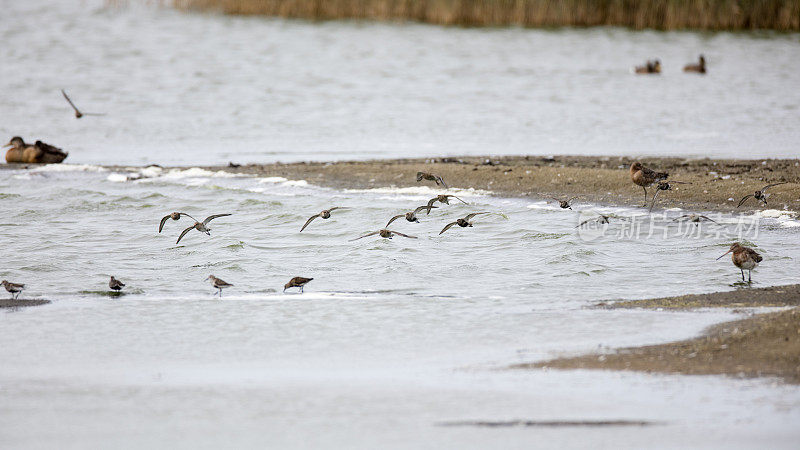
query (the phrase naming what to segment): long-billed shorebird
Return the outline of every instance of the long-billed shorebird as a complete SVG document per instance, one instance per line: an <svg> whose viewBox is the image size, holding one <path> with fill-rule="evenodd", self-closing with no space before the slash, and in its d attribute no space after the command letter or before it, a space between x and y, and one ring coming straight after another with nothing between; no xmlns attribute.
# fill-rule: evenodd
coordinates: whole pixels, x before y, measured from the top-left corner
<svg viewBox="0 0 800 450"><path fill-rule="evenodd" d="M666 180L670 174L661 172L656 172L642 165L640 162L636 161L631 164L630 169L630 176L633 183L642 187L644 191L644 199L645 199L643 207L647 207L647 187L658 181Z"/></svg>
<svg viewBox="0 0 800 450"><path fill-rule="evenodd" d="M408 235L398 232L386 229L380 229L382 230L375 231L351 240L352 241L358 240L367 237L375 235L379 235L383 238L390 239L395 235L397 235L408 238L412 238L416 239L418 237Z"/></svg>
<svg viewBox="0 0 800 450"><path fill-rule="evenodd" d="M7 163L61 163L69 154L56 147L38 140L33 144L28 144L20 136L15 136L2 148L11 147L5 154Z"/></svg>
<svg viewBox="0 0 800 450"><path fill-rule="evenodd" d="M455 198L462 202L462 203L467 204L464 200L454 195L446 194L448 195L437 195L437 197L433 198L428 201L427 206L433 206L434 203L438 201L438 202L449 205L449 198ZM430 213L430 208L426 214L426 215Z"/></svg>
<svg viewBox="0 0 800 450"><path fill-rule="evenodd" d="M222 289L225 288L235 286L232 284L228 283L221 279L216 277L213 275L208 275L210 276L206 279L208 280L210 279L214 288L218 289L218 293L221 299L222 295ZM216 295L218 294L213 294Z"/></svg>
<svg viewBox="0 0 800 450"><path fill-rule="evenodd" d="M763 259L756 251L751 248L743 246L737 242L731 245L729 250L724 254L717 258L717 261L729 253L733 253L731 258L734 265L740 269L742 276L742 281L745 282L744 274L744 270L748 270L748 277L747 282L751 284L751 272Z"/></svg>
<svg viewBox="0 0 800 450"><path fill-rule="evenodd" d="M110 289L111 289L115 291L121 291L125 284L120 281L113 276L110 276L110 280L108 284Z"/></svg>
<svg viewBox="0 0 800 450"><path fill-rule="evenodd" d="M392 222L400 218L405 218L409 222L413 222L420 223L416 215L419 211L425 210L429 213L431 209L439 208L431 205L424 205L426 206L421 206L412 211L406 212L406 213L394 216L389 220L385 227L387 228Z"/></svg>
<svg viewBox="0 0 800 450"><path fill-rule="evenodd" d="M665 181L661 180L663 181L659 181L656 187L656 191L653 197L650 208L649 207L649 212L651 212L654 206L657 197L661 191L672 190L674 184L691 184L690 182L674 181Z"/></svg>
<svg viewBox="0 0 800 450"><path fill-rule="evenodd" d="M685 214L672 220L673 222L678 221L686 221L691 222L697 224L703 221L709 221L718 224L716 221L704 215L690 214Z"/></svg>
<svg viewBox="0 0 800 450"><path fill-rule="evenodd" d="M691 72L705 74L706 72L706 62L704 56L701 54L698 59L698 64L688 64L684 66L683 71L686 72Z"/></svg>
<svg viewBox="0 0 800 450"><path fill-rule="evenodd" d="M331 216L330 212L340 208L341 207L334 207L324 210L317 214L310 217L303 226L300 231L301 232L315 219L319 217L319 218L326 219L330 218Z"/></svg>
<svg viewBox="0 0 800 450"><path fill-rule="evenodd" d="M303 292L304 285L313 280L313 278L307 278L298 276L292 278L289 282L285 284L283 291L285 292L288 288L297 287L300 289L300 293L304 293Z"/></svg>
<svg viewBox="0 0 800 450"><path fill-rule="evenodd" d="M417 172L416 178L418 182L424 180L435 181L437 186L441 184L446 190L448 187L441 176L430 173L419 171L421 172Z"/></svg>
<svg viewBox="0 0 800 450"><path fill-rule="evenodd" d="M11 294L13 299L17 299L22 291L24 290L25 286L24 284L14 283L4 280L0 284L2 284L5 289Z"/></svg>
<svg viewBox="0 0 800 450"><path fill-rule="evenodd" d="M579 196L575 196L566 200L559 199L554 197L549 197L553 200L557 201L559 204L560 208L564 209L568 209L572 210L571 204L570 203L574 200L578 198L579 198Z"/></svg>
<svg viewBox="0 0 800 450"><path fill-rule="evenodd" d="M81 112L75 105L63 89L61 89L62 94L67 101L73 109L75 113L75 118L79 119L84 116L102 116L106 113L89 113Z"/></svg>
<svg viewBox="0 0 800 450"><path fill-rule="evenodd" d="M207 227L208 223L213 219L226 216L230 216L232 214L219 214L207 217L202 223L197 221L191 226L185 229L180 235L176 242L176 246L180 241L187 233L193 229L195 229L208 235L210 235L211 229Z"/></svg>
<svg viewBox="0 0 800 450"><path fill-rule="evenodd" d="M759 201L763 202L765 206L768 206L767 199L770 196L766 192L769 188L783 184L787 184L787 182L780 182L782 183L769 184L751 194L747 195L741 199L737 206L737 208L741 206L746 200L752 197Z"/></svg>
<svg viewBox="0 0 800 450"><path fill-rule="evenodd" d="M450 228L455 225L462 227L473 227L473 223L471 221L472 218L478 215L483 214L489 214L489 212L480 212L476 213L467 214L464 218L460 218L455 221L448 224L440 231L439 235L443 234L446 231Z"/></svg>
<svg viewBox="0 0 800 450"><path fill-rule="evenodd" d="M168 215L164 216L160 221L159 225L158 232L161 233L165 223L169 218L175 221L179 220L182 216L186 216L197 222L197 219L186 213L178 212L173 212Z"/></svg>

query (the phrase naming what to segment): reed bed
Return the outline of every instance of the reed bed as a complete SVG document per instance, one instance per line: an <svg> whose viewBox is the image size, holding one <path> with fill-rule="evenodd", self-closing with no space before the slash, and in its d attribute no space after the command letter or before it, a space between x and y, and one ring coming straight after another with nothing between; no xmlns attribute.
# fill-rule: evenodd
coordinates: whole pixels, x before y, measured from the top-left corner
<svg viewBox="0 0 800 450"><path fill-rule="evenodd" d="M606 25L623 26L638 29L650 28L664 30L687 29L714 30L742 30L765 29L788 31L800 31L800 0L171 0L172 6L180 10L199 11L212 11L240 15L259 15L316 20L355 19L386 21L414 21L444 25L484 27L491 26L554 27L559 26L575 26L582 27Z"/></svg>

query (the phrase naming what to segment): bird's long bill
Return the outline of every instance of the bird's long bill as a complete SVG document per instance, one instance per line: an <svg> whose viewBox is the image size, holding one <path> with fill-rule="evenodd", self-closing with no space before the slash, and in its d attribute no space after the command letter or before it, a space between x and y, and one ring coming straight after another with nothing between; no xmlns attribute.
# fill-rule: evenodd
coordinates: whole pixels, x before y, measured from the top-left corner
<svg viewBox="0 0 800 450"><path fill-rule="evenodd" d="M725 256L733 250L728 250L727 252L716 259L717 260L718 260Z"/></svg>
<svg viewBox="0 0 800 450"><path fill-rule="evenodd" d="M10 147L14 145L12 144L14 143L10 142L2 146L2 148Z"/></svg>

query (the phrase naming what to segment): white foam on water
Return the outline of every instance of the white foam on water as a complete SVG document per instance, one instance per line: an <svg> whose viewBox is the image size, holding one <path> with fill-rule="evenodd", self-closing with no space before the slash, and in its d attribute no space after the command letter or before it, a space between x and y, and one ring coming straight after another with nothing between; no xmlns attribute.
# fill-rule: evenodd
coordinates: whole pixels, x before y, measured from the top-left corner
<svg viewBox="0 0 800 450"><path fill-rule="evenodd" d="M107 176L107 181L116 182L125 182L129 179L126 175L118 173L112 173Z"/></svg>
<svg viewBox="0 0 800 450"><path fill-rule="evenodd" d="M444 193L458 194L460 196L487 196L493 193L490 191L471 188L465 189L456 188L442 189L436 189L426 186L417 186L413 187L383 187L363 189L347 189L343 192L352 193L381 193L386 194L415 195L434 196Z"/></svg>
<svg viewBox="0 0 800 450"><path fill-rule="evenodd" d="M277 183L284 182L288 181L288 179L283 177L267 177L263 178L259 178L258 183L262 184L271 183Z"/></svg>
<svg viewBox="0 0 800 450"><path fill-rule="evenodd" d="M98 165L80 164L50 164L41 166L31 169L31 172L105 172L109 170Z"/></svg>

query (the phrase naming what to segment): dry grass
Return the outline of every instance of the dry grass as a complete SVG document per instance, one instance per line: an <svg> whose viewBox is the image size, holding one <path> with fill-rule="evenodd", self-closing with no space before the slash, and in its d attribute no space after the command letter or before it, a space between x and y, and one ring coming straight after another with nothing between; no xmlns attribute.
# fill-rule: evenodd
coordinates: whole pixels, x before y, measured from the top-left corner
<svg viewBox="0 0 800 450"><path fill-rule="evenodd" d="M511 0L163 0L181 10L222 12L226 14L261 15L315 20L358 19L386 21L414 21L445 25L468 26L513 26L536 27L613 25L640 29L649 28L667 30L681 29L734 30L768 29L787 31L800 31L800 0Z"/></svg>

